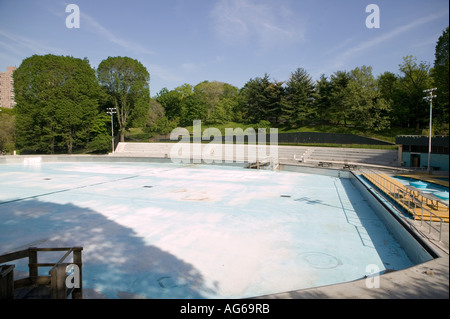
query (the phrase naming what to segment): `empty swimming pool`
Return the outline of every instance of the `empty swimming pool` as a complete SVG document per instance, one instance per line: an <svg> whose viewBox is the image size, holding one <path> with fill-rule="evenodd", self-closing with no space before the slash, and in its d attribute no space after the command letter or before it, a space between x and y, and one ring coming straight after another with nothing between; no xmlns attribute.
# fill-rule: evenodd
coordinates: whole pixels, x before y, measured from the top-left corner
<svg viewBox="0 0 450 319"><path fill-rule="evenodd" d="M363 278L376 268L380 273L411 267L414 263L350 178L286 171L250 170L237 166L195 165L149 162L69 162L47 161L36 158L0 165L0 254L30 247L56 247L83 246L83 289L85 298L245 298L345 282ZM16 264L17 277L27 269L27 264Z"/></svg>

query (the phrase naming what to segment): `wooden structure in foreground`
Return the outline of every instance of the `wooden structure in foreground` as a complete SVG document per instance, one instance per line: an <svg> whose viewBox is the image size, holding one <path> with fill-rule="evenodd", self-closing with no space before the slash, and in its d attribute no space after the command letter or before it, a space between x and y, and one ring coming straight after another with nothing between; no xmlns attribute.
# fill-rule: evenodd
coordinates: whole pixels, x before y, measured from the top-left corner
<svg viewBox="0 0 450 319"><path fill-rule="evenodd" d="M0 256L0 267L0 299L66 299L71 295L73 299L82 299L82 247L60 248L42 248L30 247L30 248L6 254ZM28 266L29 272L27 277L16 280L14 280L14 264L4 264L23 258L28 258ZM38 254L43 252L66 252L57 262L49 263L38 263ZM51 267L47 275L39 275L39 267ZM67 262L67 258L72 254L72 262ZM72 269L72 273L68 275L67 271ZM73 283L71 277L68 281L68 276L74 277ZM69 286L66 281L70 282Z"/></svg>
<svg viewBox="0 0 450 319"><path fill-rule="evenodd" d="M372 172L365 172L362 175L380 189L387 195L393 199L402 207L411 214L413 215L414 219L419 220L423 219L424 220L449 223L449 209L448 204L436 197L429 194L422 193L420 189L405 185L384 174L380 174Z"/></svg>

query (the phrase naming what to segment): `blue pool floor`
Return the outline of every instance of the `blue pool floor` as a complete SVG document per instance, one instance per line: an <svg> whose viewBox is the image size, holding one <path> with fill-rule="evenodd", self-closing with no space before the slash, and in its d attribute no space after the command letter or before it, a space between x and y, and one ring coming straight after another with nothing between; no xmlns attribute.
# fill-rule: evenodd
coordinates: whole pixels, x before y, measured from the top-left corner
<svg viewBox="0 0 450 319"><path fill-rule="evenodd" d="M277 172L265 170L249 170L238 167L144 163L44 163L31 165L17 164L0 165L0 254L29 247L56 247L83 246L83 285L85 298L243 298L327 285L360 279L367 275L368 266L375 265L380 271L404 269L413 265L404 252L349 179L292 172ZM16 265L17 277L28 269L24 259Z"/></svg>

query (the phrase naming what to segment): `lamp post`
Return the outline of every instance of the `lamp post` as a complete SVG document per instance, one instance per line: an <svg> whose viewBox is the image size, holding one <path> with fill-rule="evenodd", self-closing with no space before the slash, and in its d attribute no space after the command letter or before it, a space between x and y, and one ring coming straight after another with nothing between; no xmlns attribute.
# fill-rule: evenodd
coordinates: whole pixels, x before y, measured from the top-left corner
<svg viewBox="0 0 450 319"><path fill-rule="evenodd" d="M113 114L116 114L117 109L115 108L108 108L107 111L107 113L111 115L111 124L112 140L112 153L114 153L114 138L113 121Z"/></svg>
<svg viewBox="0 0 450 319"><path fill-rule="evenodd" d="M438 89L436 88L431 88L433 89L429 89L422 91L425 93L430 94L422 99L430 103L430 107L429 126L429 143L428 156L428 160L427 173L430 173L430 169L431 151L431 147L432 127L432 108L433 98L437 97L437 95L433 95L433 92Z"/></svg>

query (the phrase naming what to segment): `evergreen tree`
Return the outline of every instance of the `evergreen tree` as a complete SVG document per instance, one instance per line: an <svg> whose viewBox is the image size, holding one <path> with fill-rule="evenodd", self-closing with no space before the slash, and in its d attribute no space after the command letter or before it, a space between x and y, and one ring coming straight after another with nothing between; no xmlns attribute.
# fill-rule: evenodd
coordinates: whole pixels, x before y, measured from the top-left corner
<svg viewBox="0 0 450 319"><path fill-rule="evenodd" d="M315 86L316 90L316 97L314 102L316 111L317 111L317 115L316 119L322 124L328 123L330 122L331 100L331 88L332 90L331 84L328 80L326 76L322 74L317 82Z"/></svg>
<svg viewBox="0 0 450 319"><path fill-rule="evenodd" d="M433 84L437 89L436 93L437 97L433 107L435 115L432 117L441 125L446 125L448 131L449 115L449 27L447 27L439 38L435 50L435 58L433 70L432 69Z"/></svg>
<svg viewBox="0 0 450 319"><path fill-rule="evenodd" d="M315 93L315 87L312 79L305 69L299 68L292 73L286 84L286 103L283 104L283 117L285 118L287 126L298 126L305 123L308 120L314 120L317 116L314 101L317 97Z"/></svg>
<svg viewBox="0 0 450 319"><path fill-rule="evenodd" d="M330 120L336 124L340 125L342 121L345 127L349 118L350 113L349 102L348 104L349 91L347 87L350 80L350 74L345 71L336 71L331 77L330 84L331 88L330 105Z"/></svg>
<svg viewBox="0 0 450 319"><path fill-rule="evenodd" d="M240 106L244 119L249 122L255 124L259 123L261 121L269 121L272 123L277 123L281 114L282 96L283 98L282 89L282 82L271 83L270 79L268 74L265 74L263 78L250 79L240 91Z"/></svg>

